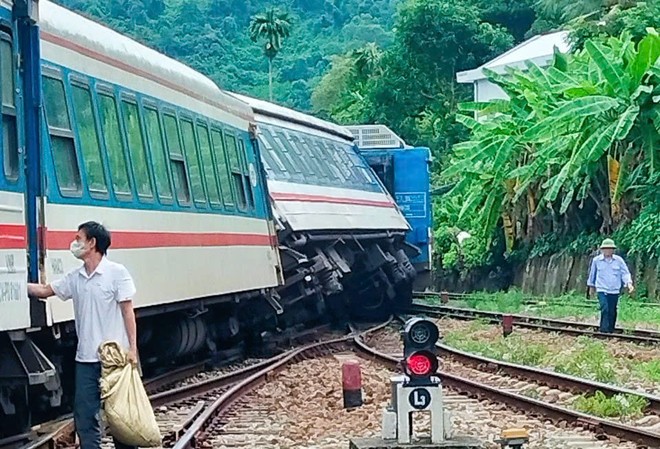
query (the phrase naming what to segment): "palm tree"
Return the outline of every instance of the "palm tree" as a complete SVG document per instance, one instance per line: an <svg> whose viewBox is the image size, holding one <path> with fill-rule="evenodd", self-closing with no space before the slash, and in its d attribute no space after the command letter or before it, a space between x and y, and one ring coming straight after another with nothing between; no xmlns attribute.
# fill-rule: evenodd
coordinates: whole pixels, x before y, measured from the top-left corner
<svg viewBox="0 0 660 449"><path fill-rule="evenodd" d="M270 101L273 101L272 80L272 64L273 60L281 48L282 39L290 35L291 21L288 13L282 13L272 7L267 11L253 17L250 26L250 37L253 42L257 42L260 38L265 38L264 53L269 62L269 89Z"/></svg>

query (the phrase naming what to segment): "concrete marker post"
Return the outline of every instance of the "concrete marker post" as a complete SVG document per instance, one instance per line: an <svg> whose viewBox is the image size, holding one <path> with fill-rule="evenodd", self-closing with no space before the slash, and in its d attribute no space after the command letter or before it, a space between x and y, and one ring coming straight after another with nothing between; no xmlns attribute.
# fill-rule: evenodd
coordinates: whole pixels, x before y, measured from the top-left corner
<svg viewBox="0 0 660 449"><path fill-rule="evenodd" d="M358 361L353 360L349 360L342 363L342 379L343 401L343 405L345 409L349 409L359 407L363 404L362 393L362 389L361 368Z"/></svg>
<svg viewBox="0 0 660 449"><path fill-rule="evenodd" d="M502 321L502 325L503 335L505 337L509 336L513 331L513 316L511 315L503 315Z"/></svg>

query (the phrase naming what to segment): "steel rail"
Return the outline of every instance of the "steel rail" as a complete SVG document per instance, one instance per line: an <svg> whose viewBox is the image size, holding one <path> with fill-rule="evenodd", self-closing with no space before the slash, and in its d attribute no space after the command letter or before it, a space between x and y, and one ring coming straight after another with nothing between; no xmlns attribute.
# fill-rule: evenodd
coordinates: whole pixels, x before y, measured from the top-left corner
<svg viewBox="0 0 660 449"><path fill-rule="evenodd" d="M229 385L246 377L266 365L268 361L260 362L233 372L213 377L204 381L162 391L164 389L174 384L203 371L209 362L207 359L177 368L149 379L145 379L143 383L153 407L156 407L178 401L204 392L210 389L214 389ZM53 420L36 425L31 431L7 437L0 439L0 449L56 449L64 444L74 446L74 423L70 413ZM286 336L287 342L290 343L299 338L307 337L327 328L326 324L302 332ZM284 356L286 353L275 356L270 361L274 360Z"/></svg>
<svg viewBox="0 0 660 449"><path fill-rule="evenodd" d="M530 305L543 304L570 305L576 307L593 307L599 305L598 300L594 299L583 299L578 302L573 302L566 299L551 297L535 296L531 295L522 298L521 303ZM413 296L421 298L440 298L444 300L461 300L472 299L478 301L491 299L488 294L449 292L445 291L439 292L428 292L414 291ZM636 305L642 308L656 308L660 307L660 303L654 302L641 302L637 301Z"/></svg>
<svg viewBox="0 0 660 449"><path fill-rule="evenodd" d="M641 344L660 344L660 332L648 330L618 328L611 334L598 332L596 325L582 322L575 322L564 320L488 311L484 311L473 309L444 306L436 306L414 303L405 309L405 313L416 315L421 314L434 317L444 317L467 320L484 319L492 323L501 323L504 316L511 316L515 326L552 332L564 333L578 336L583 335L603 339L615 338Z"/></svg>
<svg viewBox="0 0 660 449"><path fill-rule="evenodd" d="M590 415L538 400L519 394L503 390L493 387L452 374L439 371L438 375L444 385L465 393L473 397L480 398L484 397L491 400L505 403L526 413L535 412L547 417L556 421L565 421L576 426L580 426L589 430L614 436L650 448L660 447L660 434L647 431L623 424L595 417ZM400 364L400 359L379 351L364 342L362 337L370 332L365 332L354 339L359 350L364 356L386 365L396 370Z"/></svg>
<svg viewBox="0 0 660 449"><path fill-rule="evenodd" d="M648 393L627 388L581 378L540 368L527 366L498 360L462 351L443 344L436 344L439 355L448 357L474 367L487 366L487 369L504 373L511 377L532 380L542 385L570 391L574 393L593 393L600 391L607 396L624 395L633 395L643 398L648 401L647 411L660 415L660 396L654 395Z"/></svg>
<svg viewBox="0 0 660 449"><path fill-rule="evenodd" d="M206 430L211 426L214 419L229 409L237 400L264 383L276 373L284 369L292 363L311 357L317 357L331 353L338 349L347 350L352 348L358 332L352 325L351 334L338 338L309 344L300 348L294 349L265 361L257 368L251 369L251 375L243 376L241 380L235 383L203 411L198 416L190 425L186 431L177 441L172 449L189 449L198 446L208 437ZM388 326L394 317L390 317L387 321L372 327L367 331L374 332Z"/></svg>
<svg viewBox="0 0 660 449"><path fill-rule="evenodd" d="M143 384L148 393L156 393L161 390L174 383L178 382L202 372L206 367L209 361L208 359L195 363L177 368L173 370L144 381Z"/></svg>
<svg viewBox="0 0 660 449"><path fill-rule="evenodd" d="M567 390L576 393L593 393L600 391L608 397L618 395L635 395L648 401L647 411L660 415L660 396L650 394L645 392L582 378L546 369L503 361L476 354L463 351L441 343L437 343L436 347L439 356L448 357L474 367L481 367L486 366L488 370L502 372L511 377L522 379L528 379L549 387ZM405 322L402 317L396 316L398 321Z"/></svg>
<svg viewBox="0 0 660 449"><path fill-rule="evenodd" d="M223 413L240 398L267 381L272 376L283 369L291 363L311 356L314 357L330 353L338 348L345 349L350 347L351 335L331 340L310 344L304 347L292 350L268 364L242 380L234 384L203 411L174 445L172 449L187 449L196 447L198 442L203 441L206 437L205 431L211 424L215 417Z"/></svg>

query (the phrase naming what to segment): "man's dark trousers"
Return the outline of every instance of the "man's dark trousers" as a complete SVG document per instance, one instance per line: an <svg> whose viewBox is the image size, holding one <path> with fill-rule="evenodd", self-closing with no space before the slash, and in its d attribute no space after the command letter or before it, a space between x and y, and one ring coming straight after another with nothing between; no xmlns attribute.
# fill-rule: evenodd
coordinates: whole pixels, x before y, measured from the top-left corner
<svg viewBox="0 0 660 449"><path fill-rule="evenodd" d="M76 362L75 384L74 417L75 426L80 440L80 449L100 449L101 445L101 425L100 414L101 408L100 391L101 363L86 363ZM112 438L116 449L137 449L133 446L128 446Z"/></svg>
<svg viewBox="0 0 660 449"><path fill-rule="evenodd" d="M617 313L619 294L611 294L600 292L597 293L601 312L600 321L600 332L605 333L613 333L616 325Z"/></svg>

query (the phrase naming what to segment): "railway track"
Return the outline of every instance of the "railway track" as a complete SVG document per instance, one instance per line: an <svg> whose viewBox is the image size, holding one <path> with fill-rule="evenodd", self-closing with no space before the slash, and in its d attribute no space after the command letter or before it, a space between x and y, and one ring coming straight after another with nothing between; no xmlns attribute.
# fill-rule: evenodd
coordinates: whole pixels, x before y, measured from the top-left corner
<svg viewBox="0 0 660 449"><path fill-rule="evenodd" d="M564 320L488 311L483 311L474 309L444 306L433 306L414 302L404 313L412 315L424 315L438 318L443 317L466 320L473 320L478 319L485 320L491 323L501 323L505 316L510 316L514 326L552 332L556 332L579 336L583 335L601 339L615 338L640 344L646 344L655 345L660 344L660 332L638 329L627 329L617 328L613 334L601 333L596 326L588 323L576 322Z"/></svg>
<svg viewBox="0 0 660 449"><path fill-rule="evenodd" d="M444 369L438 374L444 385L479 399L485 398L506 404L525 413L534 413L549 418L558 423L562 421L574 426L584 428L603 435L612 436L635 443L642 448L660 448L660 434L649 430L597 417L518 393L509 388L504 388L480 382L475 374L479 372L500 372L508 376L531 381L539 385L562 389L574 393L587 393L599 390L606 394L633 394L644 398L650 403L646 413L657 415L660 411L660 397L561 374L550 371L490 359L456 350L439 343L437 347L440 356L441 366L447 356L474 369L459 375ZM399 362L399 358L372 346L366 342L369 332L359 336L356 340L361 352L374 360L387 364L394 369ZM399 353L401 348L389 348Z"/></svg>
<svg viewBox="0 0 660 449"><path fill-rule="evenodd" d="M369 359L394 371L398 369L400 357L378 350L365 342L367 336L387 326L387 322L376 327L362 332L352 328L352 335L332 341L319 343L294 350L263 369L228 389L192 423L173 447L177 449L190 449L208 446L214 432L218 432L223 423L220 417L249 392L268 381L269 377L284 369L291 363L328 354L335 350L343 350L350 349L358 353L361 358ZM660 447L660 435L628 425L595 417L523 395L475 381L468 377L442 371L440 376L446 386L480 399L484 398L503 403L527 413L535 413L556 421L563 421L602 434L616 437L634 442L644 447ZM603 384L593 383L568 376L560 376L559 382L554 373L531 369L527 371L522 367L481 358L473 360L471 364L497 363L501 365L496 368L506 370L505 374L537 380L544 385L552 385L581 392L592 391L603 388L611 394L618 394L627 391ZM646 395L650 402L649 413L657 413L660 399ZM447 348L441 345L439 349L447 356ZM254 432L254 429L245 428L246 433ZM462 354L452 353L452 357L457 357Z"/></svg>
<svg viewBox="0 0 660 449"><path fill-rule="evenodd" d="M564 305L583 308L593 308L599 306L598 300L592 299L584 299L577 303L575 302L560 298L550 297L530 296L522 299L520 303L526 305ZM488 294L482 295L475 293L437 292L424 292L418 291L414 293L414 297L421 298L439 298L444 304L450 300L459 301L464 301L469 299L480 300L485 300L492 299ZM660 307L660 303L650 302L638 302L636 305L641 308L647 308L651 309Z"/></svg>
<svg viewBox="0 0 660 449"><path fill-rule="evenodd" d="M199 364L178 369L171 377L161 376L144 383L152 392L150 398L155 409L177 403L186 405L186 410L175 425L171 425L164 434L163 446L178 449L187 449L207 447L214 433L222 425L221 418L235 404L249 392L269 381L277 373L285 369L292 363L348 350L356 352L363 358L369 359L394 371L398 370L400 356L381 351L367 343L367 338L392 323L389 321L364 331L351 329L351 334L305 345L223 375L213 377L201 382L169 388L176 383L175 377L182 379L203 369L203 365ZM642 447L660 447L660 435L649 431L625 424L598 418L506 389L480 382L473 377L442 371L440 376L445 386L473 397L506 404L527 414L531 413L546 417L556 422L564 422L602 434L634 442ZM530 379L542 385L581 393L598 390L611 394L630 393L643 396L641 393L536 369L498 361L457 351L443 345L438 345L442 360L450 358L468 366L494 371L520 379ZM71 421L63 420L54 430L17 437L12 446L8 441L0 442L0 449L56 449L73 446ZM660 398L645 395L649 403L648 413L660 414Z"/></svg>
<svg viewBox="0 0 660 449"><path fill-rule="evenodd" d="M205 443L211 436L216 427L220 425L218 418L243 396L266 382L270 378L287 367L287 365L310 358L314 358L330 354L336 351L345 351L351 349L357 338L354 330L350 334L342 337L310 344L287 352L275 358L264 361L263 365L252 372L252 374L235 383L218 397L214 402L209 405L188 425L186 430L180 437L173 446L174 449L190 449L198 447L205 447ZM370 329L370 331L376 331L390 324L390 320Z"/></svg>
<svg viewBox="0 0 660 449"><path fill-rule="evenodd" d="M143 384L153 407L156 408L179 402L191 402L190 398L211 394L214 391L226 388L248 377L273 362L285 356L286 351L271 358L216 375L212 375L206 379L183 384L187 380L205 372L211 360L207 359L177 368L163 374L145 380ZM73 415L69 413L54 420L34 426L32 431L0 439L0 449L61 449L75 447ZM321 333L330 331L329 325L322 325L314 328L287 334L268 343L269 350L274 351L276 347L289 346L301 340L317 339ZM164 436L164 443L178 439L188 425L184 419L172 429L168 429ZM191 412L188 422L197 416ZM202 408L197 403L196 408ZM220 370L227 369L219 366Z"/></svg>

